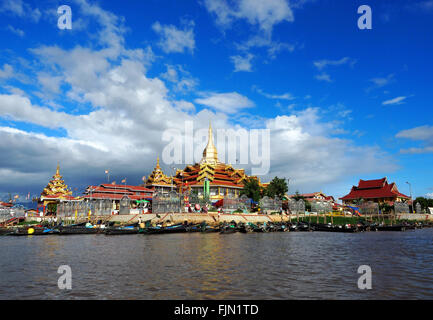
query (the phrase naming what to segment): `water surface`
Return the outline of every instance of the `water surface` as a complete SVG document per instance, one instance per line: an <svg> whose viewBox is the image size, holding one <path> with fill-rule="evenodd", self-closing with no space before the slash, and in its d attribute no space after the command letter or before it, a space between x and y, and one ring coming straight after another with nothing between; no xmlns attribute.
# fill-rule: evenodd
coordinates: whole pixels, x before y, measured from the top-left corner
<svg viewBox="0 0 433 320"><path fill-rule="evenodd" d="M376 232L352 234L315 232L310 233L294 232L289 233L215 234L125 235L119 236L89 235L10 237L0 237L0 299L433 299L433 228L413 231L399 232ZM357 284L359 275L356 271L360 265L369 265L372 270L372 290L359 290ZM69 265L72 270L72 290L59 290L57 283L59 276L57 270L60 265Z"/></svg>

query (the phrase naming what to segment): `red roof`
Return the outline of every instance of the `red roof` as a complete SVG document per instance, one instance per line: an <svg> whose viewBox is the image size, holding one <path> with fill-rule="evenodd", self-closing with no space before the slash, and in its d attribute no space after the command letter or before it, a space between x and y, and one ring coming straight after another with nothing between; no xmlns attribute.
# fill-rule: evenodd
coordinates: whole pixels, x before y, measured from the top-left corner
<svg viewBox="0 0 433 320"><path fill-rule="evenodd" d="M395 183L388 184L387 179L383 178L384 179L370 180L360 180L358 186L353 186L350 193L343 197L339 199L344 200L353 200L362 198L365 199L390 198L396 199L397 197L409 199L409 197L399 192Z"/></svg>
<svg viewBox="0 0 433 320"><path fill-rule="evenodd" d="M12 203L0 202L0 206L7 207L11 207L14 205Z"/></svg>
<svg viewBox="0 0 433 320"><path fill-rule="evenodd" d="M361 180L360 178L358 185L358 189L363 189L378 188L382 188L385 184L386 181L387 183L387 179L385 178L381 178L383 179L369 180Z"/></svg>
<svg viewBox="0 0 433 320"><path fill-rule="evenodd" d="M153 197L152 196L148 194L142 194L138 195L130 194L113 194L97 193L91 194L93 195L85 195L84 198L89 199L102 199L119 200L126 196L130 199L133 200L140 200L145 199Z"/></svg>

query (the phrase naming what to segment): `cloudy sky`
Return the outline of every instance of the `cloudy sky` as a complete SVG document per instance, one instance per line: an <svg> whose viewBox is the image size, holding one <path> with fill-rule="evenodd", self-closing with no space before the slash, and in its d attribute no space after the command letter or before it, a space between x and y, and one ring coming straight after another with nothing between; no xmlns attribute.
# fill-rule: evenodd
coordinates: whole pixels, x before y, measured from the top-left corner
<svg viewBox="0 0 433 320"><path fill-rule="evenodd" d="M260 178L265 181L274 176L290 178L290 191L311 192L321 190L340 198L360 179L387 177L398 184L401 192L409 194L409 180L415 196L433 194L433 58L433 0L369 1L305 0L200 0L94 1L90 0L58 1L0 0L0 198L7 198L9 193L38 195L54 173L58 161L67 184L78 194L88 185L106 182L105 170L111 170L110 180L119 182L126 177L129 184L139 184L143 175L148 176L167 143L162 137L169 129L183 130L185 121L193 121L194 129L205 128L211 119L214 128L253 129L270 129L270 172ZM357 7L369 3L373 14L372 30L359 30ZM57 8L66 4L72 8L72 29L59 30ZM185 164L161 164L168 175Z"/></svg>

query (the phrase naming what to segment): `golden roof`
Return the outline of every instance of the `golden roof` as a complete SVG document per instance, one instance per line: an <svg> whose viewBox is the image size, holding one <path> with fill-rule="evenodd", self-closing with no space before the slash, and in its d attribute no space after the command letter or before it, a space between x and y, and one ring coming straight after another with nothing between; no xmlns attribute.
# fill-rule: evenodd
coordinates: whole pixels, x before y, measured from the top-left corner
<svg viewBox="0 0 433 320"><path fill-rule="evenodd" d="M67 185L64 182L63 178L60 174L60 168L58 163L55 175L53 175L53 178L43 190L43 191L40 196L60 195L64 196L68 195L72 195L72 191L69 190Z"/></svg>
<svg viewBox="0 0 433 320"><path fill-rule="evenodd" d="M156 184L164 184L171 185L172 183L172 178L169 177L164 174L160 166L159 157L158 155L157 159L157 163L156 166L153 171L149 176L146 183L147 185Z"/></svg>

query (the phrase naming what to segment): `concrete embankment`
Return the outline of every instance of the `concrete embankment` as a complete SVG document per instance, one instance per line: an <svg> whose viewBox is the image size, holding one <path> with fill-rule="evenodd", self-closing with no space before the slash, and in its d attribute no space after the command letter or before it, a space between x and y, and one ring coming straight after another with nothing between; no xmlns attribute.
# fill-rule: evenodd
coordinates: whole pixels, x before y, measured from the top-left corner
<svg viewBox="0 0 433 320"><path fill-rule="evenodd" d="M167 214L160 214L124 215L119 215L111 216L109 220L124 223L133 223L137 222L140 216L142 221L152 220L151 222L159 223L160 222L182 223L187 220L190 223L200 223L204 221L208 224L217 224L221 222L228 222L235 221L236 223L245 222L243 223L249 222L254 223L275 222L288 221L290 217L283 215L270 215L238 214L222 214L220 215L211 213L207 214L179 213L169 213Z"/></svg>

